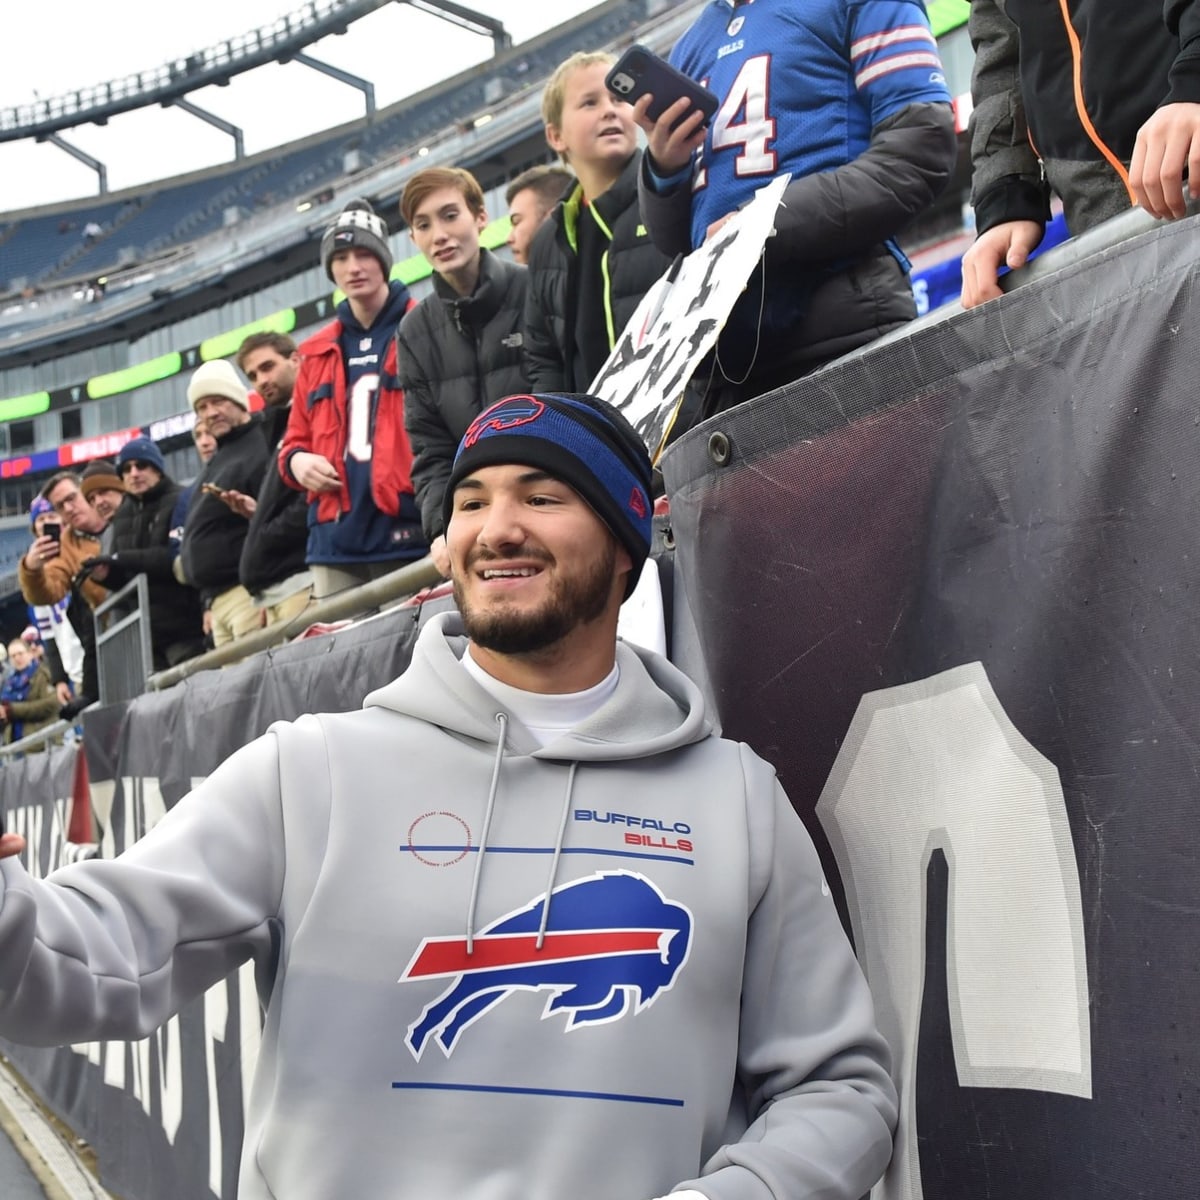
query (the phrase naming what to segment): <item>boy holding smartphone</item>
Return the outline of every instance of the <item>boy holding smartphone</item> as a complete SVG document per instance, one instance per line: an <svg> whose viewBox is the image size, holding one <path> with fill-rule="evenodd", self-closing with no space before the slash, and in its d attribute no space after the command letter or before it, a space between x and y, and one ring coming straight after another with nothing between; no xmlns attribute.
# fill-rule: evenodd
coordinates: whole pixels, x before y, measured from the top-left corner
<svg viewBox="0 0 1200 1200"><path fill-rule="evenodd" d="M669 62L694 80L704 81L720 102L711 123L683 97L651 120L652 95L640 98L633 116L649 136L649 150L640 179L641 212L656 244L666 254L686 253L699 245L773 177L791 175L763 261L727 322L716 353L693 380L707 414L779 387L915 317L907 260L893 238L937 197L951 174L956 154L953 115L935 40L920 0L781 0L768 4L731 0L712 0L673 49Z"/></svg>
<svg viewBox="0 0 1200 1200"><path fill-rule="evenodd" d="M615 59L607 53L582 52L572 55L557 68L543 91L542 112L547 142L576 174L578 182L562 199L539 230L529 250L529 290L525 313L525 358L529 390L586 392L646 291L666 270L671 259L654 246L638 212L637 179L641 158L631 105L612 96L604 80Z"/></svg>

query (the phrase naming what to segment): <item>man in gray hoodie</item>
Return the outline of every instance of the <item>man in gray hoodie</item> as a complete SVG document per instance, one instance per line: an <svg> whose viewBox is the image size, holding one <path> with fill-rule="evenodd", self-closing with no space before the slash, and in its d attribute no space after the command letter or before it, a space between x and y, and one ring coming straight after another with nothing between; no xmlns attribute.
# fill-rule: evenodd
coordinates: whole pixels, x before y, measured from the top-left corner
<svg viewBox="0 0 1200 1200"><path fill-rule="evenodd" d="M651 542L650 461L635 432L612 408L585 396L513 395L479 415L464 437L445 494L447 545L460 613L435 616L421 633L409 671L367 698L363 711L284 722L233 756L120 859L72 865L39 882L19 865L20 837L0 836L0 1033L27 1042L144 1037L180 1006L251 956L259 963L267 1018L247 1117L239 1200L470 1196L475 1200L646 1200L671 1194L679 1200L859 1200L888 1163L897 1102L866 984L844 935L813 847L767 764L746 747L714 736L698 689L663 658L617 641L617 610L647 558Z"/></svg>

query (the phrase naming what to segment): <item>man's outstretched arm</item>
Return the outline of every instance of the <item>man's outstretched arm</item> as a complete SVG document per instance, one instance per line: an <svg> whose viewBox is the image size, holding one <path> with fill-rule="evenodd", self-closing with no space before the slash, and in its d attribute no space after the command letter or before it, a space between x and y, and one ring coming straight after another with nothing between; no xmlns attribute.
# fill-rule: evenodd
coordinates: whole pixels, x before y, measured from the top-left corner
<svg viewBox="0 0 1200 1200"><path fill-rule="evenodd" d="M0 1032L13 1040L38 1045L145 1037L193 998L270 944L269 920L277 913L283 874L276 737L269 734L239 751L120 858L71 864L43 880L32 879L15 856L24 848L24 839L9 832L0 837Z"/></svg>

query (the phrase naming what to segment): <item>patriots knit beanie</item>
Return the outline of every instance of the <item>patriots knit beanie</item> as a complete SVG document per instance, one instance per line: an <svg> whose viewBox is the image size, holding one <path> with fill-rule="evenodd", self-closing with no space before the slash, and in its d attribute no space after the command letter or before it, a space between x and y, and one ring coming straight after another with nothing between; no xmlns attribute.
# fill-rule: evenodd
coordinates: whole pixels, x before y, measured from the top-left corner
<svg viewBox="0 0 1200 1200"><path fill-rule="evenodd" d="M225 397L249 412L248 390L242 382L235 369L227 360L215 359L201 365L192 375L187 391L187 398L193 409L204 397Z"/></svg>
<svg viewBox="0 0 1200 1200"><path fill-rule="evenodd" d="M118 473L127 462L136 461L146 463L153 467L161 474L166 475L166 465L162 455L155 442L147 437L137 437L124 444L118 454L116 462Z"/></svg>
<svg viewBox="0 0 1200 1200"><path fill-rule="evenodd" d="M86 499L94 492L100 490L113 490L124 492L125 487L112 462L104 459L96 459L87 465L80 476L80 490Z"/></svg>
<svg viewBox="0 0 1200 1200"><path fill-rule="evenodd" d="M356 199L348 202L322 236L320 251L321 262L328 278L333 281L331 265L333 255L340 250L352 247L360 247L372 253L380 261L385 279L389 276L394 261L388 242L388 228L366 199Z"/></svg>
<svg viewBox="0 0 1200 1200"><path fill-rule="evenodd" d="M484 411L471 423L459 446L443 499L443 521L449 526L455 489L469 475L486 466L518 464L537 468L568 484L584 498L630 555L633 563L625 595L631 594L650 551L652 531L652 466L645 444L626 418L609 403L590 395L555 393L508 396Z"/></svg>
<svg viewBox="0 0 1200 1200"><path fill-rule="evenodd" d="M35 527L38 516L49 514L54 512L53 505L45 497L37 496L33 501L30 508L30 522L31 528Z"/></svg>

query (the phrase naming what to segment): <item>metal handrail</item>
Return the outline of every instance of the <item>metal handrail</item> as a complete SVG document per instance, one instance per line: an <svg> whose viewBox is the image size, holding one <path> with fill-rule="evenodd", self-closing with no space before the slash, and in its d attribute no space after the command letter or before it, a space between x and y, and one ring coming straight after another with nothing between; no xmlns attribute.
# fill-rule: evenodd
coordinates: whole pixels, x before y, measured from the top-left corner
<svg viewBox="0 0 1200 1200"><path fill-rule="evenodd" d="M132 625L137 625L141 662L138 674L143 681L151 674L153 659L149 622L148 580L144 573L139 573L128 583L108 596L95 609L93 615L96 631L96 648L100 701L107 704L130 697L112 695L111 680L106 678L105 655L102 651L105 644ZM109 624L102 626L102 620L130 597L132 593L136 593L137 607L133 612L120 616Z"/></svg>
<svg viewBox="0 0 1200 1200"><path fill-rule="evenodd" d="M13 743L0 744L0 762L5 759L18 756L26 751L40 749L43 745L61 737L74 728L74 722L57 720Z"/></svg>
<svg viewBox="0 0 1200 1200"><path fill-rule="evenodd" d="M150 676L147 683L150 690L163 690L199 672L234 663L289 640L315 623L337 621L365 614L395 600L407 599L443 579L432 560L427 556L395 571L364 584L316 602L288 621L278 622L228 643L217 649Z"/></svg>
<svg viewBox="0 0 1200 1200"><path fill-rule="evenodd" d="M1005 293L1033 283L1152 230L1164 223L1140 208L1132 208L1074 237L1070 238L1035 258L1025 266L1000 276L999 286ZM965 311L958 300L938 306L922 316L835 360L829 365L842 364L849 360L861 357L891 343L909 338L919 332ZM1193 201L1188 204L1187 217L1200 213L1200 201Z"/></svg>

